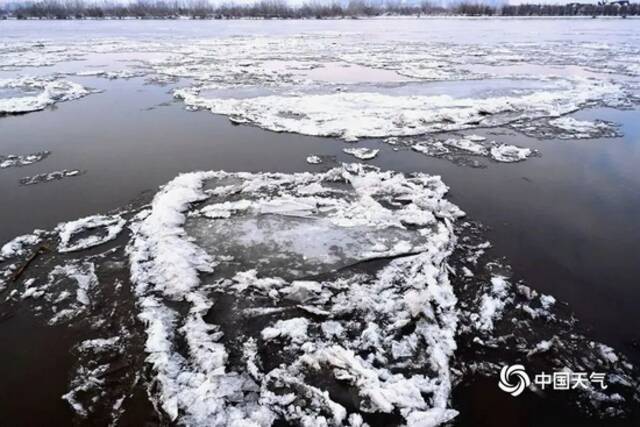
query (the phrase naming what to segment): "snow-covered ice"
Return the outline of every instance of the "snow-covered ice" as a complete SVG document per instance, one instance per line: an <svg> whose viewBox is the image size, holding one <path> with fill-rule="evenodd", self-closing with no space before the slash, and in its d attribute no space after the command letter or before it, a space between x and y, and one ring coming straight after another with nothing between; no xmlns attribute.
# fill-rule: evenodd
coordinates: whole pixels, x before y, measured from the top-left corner
<svg viewBox="0 0 640 427"><path fill-rule="evenodd" d="M494 141L489 141L484 137L476 135L466 135L459 137L452 137L445 139L436 139L432 138L424 139L419 139L409 138L402 141L413 150L428 156L446 158L453 160L475 156L489 158L495 161L506 163L523 161L535 153L532 149Z"/></svg>
<svg viewBox="0 0 640 427"><path fill-rule="evenodd" d="M29 305L51 325L71 325L89 321L95 334L73 347L78 360L64 398L80 419L87 420L104 410L114 420L122 414L122 399L132 391L106 381L116 374L124 384L143 384L162 420L188 425L229 425L242 422L269 427L277 420L303 425L363 425L384 414L403 425L442 425L458 416L450 397L455 386L469 376L480 374L491 376L514 354L554 367L557 361L577 370L605 362L621 388L576 395L585 410L621 414L640 380L622 354L578 334L574 318L558 310L555 297L538 293L510 277L506 267L485 260L488 241L468 238L460 209L446 200L447 188L439 178L421 174L406 175L359 164L348 164L320 173L235 173L216 171L182 174L161 188L150 203L130 212L90 217L63 223L51 232L39 232L13 240L2 253L14 258L25 247L56 242L58 247L25 272L18 289L7 296L8 303ZM349 390L357 400L343 400L343 390ZM131 234L115 240L127 225ZM119 311L117 304L129 304L129 310ZM111 241L109 248L96 245Z"/></svg>
<svg viewBox="0 0 640 427"><path fill-rule="evenodd" d="M71 252L85 249L100 245L116 238L123 229L126 222L121 216L117 215L110 216L100 215L96 215L60 224L57 228L60 241L57 251L64 252ZM89 234L84 237L83 234Z"/></svg>
<svg viewBox="0 0 640 427"><path fill-rule="evenodd" d="M447 188L436 178L418 176L411 178L354 165L319 174L228 174L217 172L183 175L164 187L154 200L151 213L139 225L129 248L132 266L132 275L142 310L140 317L147 325L149 360L162 387L158 402L172 418L182 414L182 419L193 424L228 423L237 417L251 418L260 425L269 425L276 413L293 422L325 423L345 421L346 410L315 385L304 384L299 376L307 369L318 370L325 364L331 368L341 356L355 369L367 378L384 378L387 374L364 360L354 359L352 348L367 349L365 343L375 339L383 346L391 346L397 335L379 320L400 323L417 322L418 330L404 339L423 341L427 346L416 355L432 362L434 377L424 374L406 377L398 373L388 379L362 382L355 376L354 386L360 389L365 410L389 412L398 407L408 421L423 413L442 421L456 415L447 405L451 387L447 365L455 346L455 301L446 274L444 263L453 243L450 223L462 213L443 199ZM392 233L413 225L418 245L400 240L386 246L384 233L370 242L363 242L354 260L416 252L407 258L398 259L376 277L366 278L358 275L305 286L268 275L269 268L219 279L213 287L237 296L263 295L274 300L293 298L304 301L303 313L328 316L349 311L356 317L340 323L354 333L362 327L362 339L336 345L325 341L324 334L311 325L310 318L299 317L279 319L262 330L257 338L268 341L284 337L292 359L290 369L278 368L261 372L255 359L245 373L227 365L228 353L217 332L221 326L206 323L203 317L213 302L203 293L198 274L235 271L241 251L265 241L262 258L279 258L292 267L289 249L305 252L302 262L311 262L308 255L323 258L322 250L316 253L304 243L295 249L295 240L271 247L267 242L280 239L273 229L263 233L259 224L246 233L252 240L247 246L242 246L242 236L226 240L228 247L205 246L210 253L202 251L203 239L220 240L205 232L220 222L223 229L238 230L242 223L229 226L231 218L250 219L254 215L266 215L284 223L270 224L290 234L291 221L317 222L338 232L366 226ZM189 205L209 198L201 189L206 180L223 181L229 178L236 180L238 184L216 188L217 197L235 194L251 202L250 209L238 211L225 220L184 216ZM278 397L273 388L278 382L303 401L317 395L305 407L295 407L288 398ZM296 196L296 189L314 183L328 186L325 197ZM183 336L191 350L191 364L172 349L171 342L176 334ZM190 301L189 314L184 318L164 303L176 299ZM417 301L429 301L441 307L440 315L424 310ZM181 377L192 378L192 386L175 380L171 372L184 369ZM366 312L357 315L355 301L368 301ZM382 347L370 347L370 358L382 357ZM293 239L323 236L312 229ZM186 238L185 231L192 234L198 230L205 230L194 242ZM241 245L239 253L232 252L233 245ZM332 415L328 419L324 412L328 406ZM169 252L163 249L167 244L174 248ZM440 323L433 323L434 315L440 318ZM431 394L433 399L425 400L424 394ZM230 396L244 395L241 401ZM402 277L405 285L397 287Z"/></svg>
<svg viewBox="0 0 640 427"><path fill-rule="evenodd" d="M361 160L370 160L374 158L378 155L379 151L378 149L371 149L363 147L361 148L344 148L343 151L347 154L351 155Z"/></svg>
<svg viewBox="0 0 640 427"><path fill-rule="evenodd" d="M24 95L7 98L0 98L0 115L7 114L19 114L42 110L49 106L59 102L74 100L85 96L91 93L88 89L76 83L70 81L51 78L31 77L24 77L13 79L0 79L0 89L15 89L24 91Z"/></svg>
<svg viewBox="0 0 640 427"><path fill-rule="evenodd" d="M528 148L523 148L512 145L506 144L500 144L492 147L490 151L491 157L495 160L499 162L516 162L524 160L532 154L532 150Z"/></svg>
<svg viewBox="0 0 640 427"><path fill-rule="evenodd" d="M20 167L30 165L39 162L43 160L51 154L48 150L24 155L0 155L0 169L8 168L13 167Z"/></svg>
<svg viewBox="0 0 640 427"><path fill-rule="evenodd" d="M190 107L206 109L217 114L223 114L246 123L251 123L268 130L279 132L293 132L308 135L337 137L350 141L365 137L413 136L437 132L461 130L482 127L503 126L519 120L532 120L548 117L559 117L596 102L613 102L624 97L622 88L612 83L603 83L583 79L560 85L554 90L542 91L532 93L504 95L491 98L456 98L449 95L431 95L395 96L372 92L343 92L327 94L299 94L262 96L240 99L201 96L199 88L178 89L174 95Z"/></svg>
<svg viewBox="0 0 640 427"><path fill-rule="evenodd" d="M20 185L32 185L44 183L61 180L67 178L80 176L82 173L82 171L75 169L65 169L63 170L43 173L32 176L25 177L20 179Z"/></svg>
<svg viewBox="0 0 640 427"><path fill-rule="evenodd" d="M311 155L306 158L306 162L310 164L320 164L322 163L322 159L320 156L316 155Z"/></svg>
<svg viewBox="0 0 640 427"><path fill-rule="evenodd" d="M0 262L15 257L24 255L27 247L36 245L42 240L40 232L36 231L36 232L29 234L19 236L4 244L0 248Z"/></svg>
<svg viewBox="0 0 640 427"><path fill-rule="evenodd" d="M135 384L143 385L162 422L186 425L273 425L277 420L300 425L365 425L383 414L405 425L441 425L457 417L451 393L458 383L479 374L494 377L500 366L518 359L534 361L547 369L593 370L606 365L617 386L599 393L592 390L575 397L582 410L598 415L624 416L627 401L638 400L638 373L620 353L583 335L576 322L552 296L540 294L510 275L505 265L487 261L488 241L467 242L460 209L446 199L447 187L439 178L423 174L407 175L360 165L346 165L320 173L260 173L196 172L178 176L160 189L151 202L134 212L92 216L60 224L56 230L20 236L1 247L0 288L6 304L27 305L52 325L88 322L92 334L73 348L77 361L64 399L83 422L102 410L115 423ZM384 139L390 149L446 158L492 159L499 162L517 162L533 156L535 151L501 136L495 140L485 129L499 127L537 138L580 139L618 136L617 125L597 119L581 120L579 110L595 107L630 108L638 103L638 88L622 76L637 77L639 47L626 43L614 45L559 41L539 43L465 44L454 41L363 39L361 34L324 33L269 36L250 35L138 40L133 39L0 42L0 70L18 76L0 80L0 115L31 112L88 95L90 90L71 80L144 78L150 84L171 84L170 93L190 110L201 109L271 131L337 138L350 142L369 137ZM42 243L50 247L24 273L12 290L2 290L25 254ZM25 165L44 159L44 153L0 156L0 168ZM80 175L78 169L26 177L24 185ZM344 151L362 161L375 157L379 150L354 146ZM118 61L117 68L86 62L119 55L135 57ZM306 152L308 164L318 165L327 158ZM125 372L126 382L108 382L114 372ZM32 67L44 67L48 77L33 77ZM118 82L99 81L108 89ZM127 359L118 367L112 360Z"/></svg>

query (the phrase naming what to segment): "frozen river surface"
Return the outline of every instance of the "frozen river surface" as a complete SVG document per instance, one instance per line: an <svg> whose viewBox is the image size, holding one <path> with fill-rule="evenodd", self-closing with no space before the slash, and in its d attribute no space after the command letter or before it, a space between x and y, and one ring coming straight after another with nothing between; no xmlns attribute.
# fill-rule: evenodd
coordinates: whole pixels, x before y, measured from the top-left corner
<svg viewBox="0 0 640 427"><path fill-rule="evenodd" d="M638 425L639 408L640 316L637 311L640 243L640 28L634 20L401 19L330 21L124 21L30 22L0 21L0 289L0 413L9 425L80 422L94 425L160 423L195 425L515 425L528 418L539 424ZM593 383L567 391L532 389L515 399L496 387L500 368L519 362L532 375L545 371L604 372L608 389Z"/></svg>

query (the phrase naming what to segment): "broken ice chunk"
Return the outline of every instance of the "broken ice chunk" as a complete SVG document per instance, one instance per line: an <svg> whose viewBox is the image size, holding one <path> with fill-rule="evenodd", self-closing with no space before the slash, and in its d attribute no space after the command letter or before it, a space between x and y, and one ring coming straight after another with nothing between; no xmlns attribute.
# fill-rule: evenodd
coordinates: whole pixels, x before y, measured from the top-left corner
<svg viewBox="0 0 640 427"><path fill-rule="evenodd" d="M510 285L506 278L501 276L493 276L491 280L489 292L482 295L479 310L479 317L477 323L478 329L485 331L491 331L494 327L494 321L501 318L503 310L507 303L511 302L513 298L509 292Z"/></svg>
<svg viewBox="0 0 640 427"><path fill-rule="evenodd" d="M27 246L32 246L38 244L41 240L40 234L42 233L37 231L31 234L22 235L15 238L3 245L0 249L0 261L1 261L18 256L20 256L24 254Z"/></svg>
<svg viewBox="0 0 640 427"><path fill-rule="evenodd" d="M450 138L443 142L447 146L451 147L479 155L483 155L486 154L487 150L484 146L466 137L460 139L458 138Z"/></svg>
<svg viewBox="0 0 640 427"><path fill-rule="evenodd" d="M424 141L411 146L412 150L430 156L440 156L448 153L451 151L446 147L445 147L442 141Z"/></svg>
<svg viewBox="0 0 640 427"><path fill-rule="evenodd" d="M528 148L522 148L512 145L504 144L500 144L491 148L490 153L493 159L499 162L516 162L524 160L532 154L532 150Z"/></svg>
<svg viewBox="0 0 640 427"><path fill-rule="evenodd" d="M344 152L362 160L370 160L376 157L379 151L378 149L360 148L344 148L343 151Z"/></svg>
<svg viewBox="0 0 640 427"><path fill-rule="evenodd" d="M213 219L220 218L228 218L232 215L238 212L246 210L251 206L251 202L247 200L240 200L232 202L226 201L222 203L208 205L199 211L202 216Z"/></svg>
<svg viewBox="0 0 640 427"><path fill-rule="evenodd" d="M19 167L29 165L43 160L50 155L50 151L43 151L25 155L5 155L7 156L0 155L0 169L12 167Z"/></svg>
<svg viewBox="0 0 640 427"><path fill-rule="evenodd" d="M123 229L126 222L121 216L117 215L110 216L102 215L95 215L64 223L59 224L56 230L58 232L60 241L58 248L59 252L71 252L85 249L100 245L115 239ZM75 240L74 244L71 240Z"/></svg>
<svg viewBox="0 0 640 427"><path fill-rule="evenodd" d="M311 155L306 158L306 162L310 164L321 164L322 162L322 158L316 155Z"/></svg>
<svg viewBox="0 0 640 427"><path fill-rule="evenodd" d="M564 139L572 138L579 139L617 136L618 132L612 124L602 121L597 121L593 122L589 121L577 120L574 118L566 116L551 120L548 123L557 129L557 137Z"/></svg>
<svg viewBox="0 0 640 427"><path fill-rule="evenodd" d="M70 170L65 169L61 171L56 171L48 173L39 174L34 176L21 178L19 182L22 185L31 185L54 181L60 180L69 177L75 177L81 174L81 171L76 169Z"/></svg>
<svg viewBox="0 0 640 427"><path fill-rule="evenodd" d="M273 325L262 330L261 336L265 341L269 341L279 337L287 337L295 342L303 342L307 337L307 329L310 322L304 318L293 318L286 320L279 320Z"/></svg>
<svg viewBox="0 0 640 427"><path fill-rule="evenodd" d="M89 95L90 91L78 84L64 80L57 80L52 78L32 77L24 77L15 79L0 79L0 89L6 88L24 90L24 95L22 96L7 98L0 98L0 115L7 114L18 114L31 112L41 110L58 102L73 100Z"/></svg>

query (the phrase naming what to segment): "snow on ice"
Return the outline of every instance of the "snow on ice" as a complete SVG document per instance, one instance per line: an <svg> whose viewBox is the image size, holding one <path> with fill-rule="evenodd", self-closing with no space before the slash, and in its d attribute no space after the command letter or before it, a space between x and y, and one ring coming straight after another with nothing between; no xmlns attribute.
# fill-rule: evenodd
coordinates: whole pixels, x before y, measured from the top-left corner
<svg viewBox="0 0 640 427"><path fill-rule="evenodd" d="M364 148L344 148L343 151L347 154L351 155L361 160L370 160L376 157L379 152L379 149L371 149L362 147Z"/></svg>
<svg viewBox="0 0 640 427"><path fill-rule="evenodd" d="M50 151L43 151L25 155L0 155L0 169L8 168L13 167L20 167L28 165L39 162L43 160L50 155Z"/></svg>
<svg viewBox="0 0 640 427"><path fill-rule="evenodd" d="M91 93L89 90L78 84L65 80L61 80L52 78L30 77L24 77L13 79L0 79L0 89L10 89L19 90L23 92L20 96L5 98L0 98L0 115L7 114L19 114L42 110L49 106L59 102L74 100L85 96Z"/></svg>
<svg viewBox="0 0 640 427"><path fill-rule="evenodd" d="M65 169L60 171L55 171L22 178L19 181L21 185L32 185L44 183L61 180L67 178L80 176L82 173L82 171L75 169L69 170Z"/></svg>
<svg viewBox="0 0 640 427"><path fill-rule="evenodd" d="M366 137L412 136L445 131L454 131L482 127L504 126L519 120L532 120L549 117L557 117L576 111L585 106L604 100L615 102L624 96L622 88L612 83L603 83L583 79L561 85L552 90L521 94L516 93L488 98L456 98L449 95L428 95L396 96L372 92L342 92L327 94L292 94L261 96L250 98L219 98L202 96L198 87L175 90L174 94L188 106L209 110L214 113L221 114L277 132L293 132L308 135L336 137L351 141Z"/></svg>
<svg viewBox="0 0 640 427"><path fill-rule="evenodd" d="M323 162L321 157L317 155L311 155L306 158L306 162L310 164L320 164Z"/></svg>
<svg viewBox="0 0 640 427"><path fill-rule="evenodd" d="M112 216L96 215L60 224L57 228L60 241L58 248L58 252L71 252L90 248L110 241L116 238L123 229L126 222L121 216L117 215ZM74 238L82 233L93 233L85 237Z"/></svg>
<svg viewBox="0 0 640 427"><path fill-rule="evenodd" d="M639 375L619 352L579 335L574 318L557 310L554 297L540 294L513 279L498 262L485 262L487 243L458 221L464 214L446 199L447 188L439 178L417 173L409 176L354 163L319 173L230 173L217 171L182 174L161 188L150 203L128 213L94 216L60 224L54 231L22 236L3 246L3 256L8 262L39 242L57 242L59 247L25 272L18 292L10 292L4 304L26 304L53 325L89 321L95 334L73 347L78 359L65 399L81 420L103 413L116 420L131 389L106 382L114 374L126 384L143 384L162 419L186 425L230 425L235 423L268 426L279 420L302 425L363 425L383 413L406 425L440 425L457 417L451 402L452 389L465 378L479 373L493 377L504 362L496 347L528 359L540 358L551 367L561 363L575 370L594 369L604 362L617 379L615 390L589 391L576 396L585 411L623 417L627 399L633 399ZM115 239L127 225L131 233L126 243ZM342 389L355 392L356 401L342 401ZM99 244L114 242L99 253Z"/></svg>
<svg viewBox="0 0 640 427"><path fill-rule="evenodd" d="M553 296L541 295L511 276L499 262L486 262L488 241L473 241L470 223L459 224L462 211L446 199L447 188L439 178L423 174L407 175L361 165L345 165L318 174L197 172L180 175L161 188L150 203L131 213L97 215L60 224L55 230L17 237L0 248L0 292L7 294L3 304L25 304L53 325L87 321L93 335L73 347L78 360L65 399L81 420L101 412L116 421L134 384L142 384L163 422L191 425L270 425L283 420L293 424L361 426L383 413L408 426L440 425L457 417L450 396L458 383L479 373L494 377L500 366L517 359L534 360L549 369L595 370L606 366L616 383L608 390L575 395L582 410L601 416L625 416L626 402L638 400L639 373L620 353L581 334L574 318L562 311ZM568 115L589 107L633 107L638 88L611 74L638 76L638 47L626 45L613 49L581 44L560 49L554 41L534 46L507 42L500 49L487 45L366 40L346 33L290 36L248 36L159 41L116 40L36 43L21 41L0 46L0 69L12 72L27 67L52 67L74 59L134 52L140 57L113 71L86 69L64 74L81 78L125 79L139 76L154 84L185 83L170 90L190 110L202 109L271 131L339 138L351 142L370 137L383 139L396 150L403 146L429 156L475 156L502 162L518 162L534 155L531 149L466 133L499 126L538 138L582 139L617 136L617 126L600 120L582 121ZM88 88L57 77L18 77L0 80L0 115L33 112L90 94ZM509 84L481 93L472 90L457 92L433 89L429 82L467 79L510 80ZM42 242L54 249L34 262L11 291L5 281L18 269L19 259ZM1 168L25 165L44 159L44 154L0 156ZM79 169L25 177L24 185L80 175ZM551 75L538 76L514 71L520 66L554 66ZM363 76L358 82L325 71L356 66ZM348 148L344 152L364 161L376 157L378 149ZM587 78L552 74L570 66L582 68ZM115 371L127 381L104 386ZM322 164L321 156L309 155L307 164ZM355 399L342 401L347 390Z"/></svg>

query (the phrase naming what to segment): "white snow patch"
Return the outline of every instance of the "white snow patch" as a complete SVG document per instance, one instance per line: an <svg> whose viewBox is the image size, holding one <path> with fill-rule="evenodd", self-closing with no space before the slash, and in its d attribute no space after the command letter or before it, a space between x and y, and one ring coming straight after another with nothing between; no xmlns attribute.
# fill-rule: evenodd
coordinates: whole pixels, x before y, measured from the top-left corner
<svg viewBox="0 0 640 427"><path fill-rule="evenodd" d="M127 221L119 215L105 216L107 215L95 215L68 222L59 224L56 229L60 240L58 247L58 251L63 253L87 249L114 240L123 229ZM77 235L89 232L93 234L75 239L75 243L71 243Z"/></svg>
<svg viewBox="0 0 640 427"><path fill-rule="evenodd" d="M370 160L376 157L379 152L379 149L371 149L362 147L364 148L344 148L342 151L353 156L361 160Z"/></svg>
<svg viewBox="0 0 640 427"><path fill-rule="evenodd" d="M0 98L0 115L5 114L15 114L26 113L41 110L58 102L74 100L90 94L89 90L78 84L64 80L49 79L38 77L23 77L14 79L0 79L0 89L22 89L30 93L21 97L5 98ZM36 90L38 94L30 94Z"/></svg>
<svg viewBox="0 0 640 427"><path fill-rule="evenodd" d="M490 151L491 157L495 160L499 162L515 162L522 161L529 157L532 153L531 149L527 148L521 148L513 145L505 144L498 144L500 145L493 146Z"/></svg>
<svg viewBox="0 0 640 427"><path fill-rule="evenodd" d="M36 231L36 232L19 236L4 244L0 249L0 261L2 261L24 255L28 246L32 246L38 244L42 240L40 232Z"/></svg>
<svg viewBox="0 0 640 427"><path fill-rule="evenodd" d="M317 155L311 155L306 158L306 162L310 164L321 164L322 162L322 158Z"/></svg>
<svg viewBox="0 0 640 427"><path fill-rule="evenodd" d="M492 331L494 327L494 321L502 317L502 313L507 303L511 302L513 298L509 293L509 289L510 285L506 278L501 276L495 276L491 278L491 284L489 292L482 295L479 310L479 316L476 322L478 328L483 331Z"/></svg>
<svg viewBox="0 0 640 427"><path fill-rule="evenodd" d="M291 318L293 319L280 320L271 326L263 329L261 333L262 338L267 341L282 337L286 337L295 342L302 343L307 339L307 329L310 322L305 318Z"/></svg>

